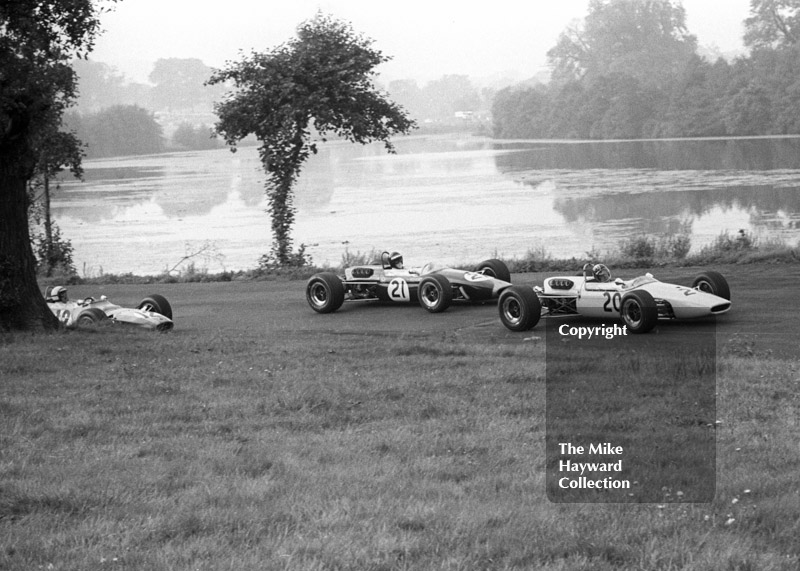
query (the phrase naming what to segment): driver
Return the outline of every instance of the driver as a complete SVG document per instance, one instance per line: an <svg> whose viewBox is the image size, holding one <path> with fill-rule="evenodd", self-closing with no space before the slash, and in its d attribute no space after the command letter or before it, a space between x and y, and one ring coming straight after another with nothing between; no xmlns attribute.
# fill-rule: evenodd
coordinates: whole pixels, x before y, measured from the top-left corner
<svg viewBox="0 0 800 571"><path fill-rule="evenodd" d="M592 272L593 276L597 282L604 283L610 281L610 270L606 265L602 264L597 264L592 267Z"/></svg>
<svg viewBox="0 0 800 571"><path fill-rule="evenodd" d="M54 286L49 292L46 298L46 302L55 303L59 302L64 303L68 301L68 297L67 288L60 286Z"/></svg>
<svg viewBox="0 0 800 571"><path fill-rule="evenodd" d="M403 269L403 259L402 255L398 252L393 252L389 258L390 267L393 269Z"/></svg>

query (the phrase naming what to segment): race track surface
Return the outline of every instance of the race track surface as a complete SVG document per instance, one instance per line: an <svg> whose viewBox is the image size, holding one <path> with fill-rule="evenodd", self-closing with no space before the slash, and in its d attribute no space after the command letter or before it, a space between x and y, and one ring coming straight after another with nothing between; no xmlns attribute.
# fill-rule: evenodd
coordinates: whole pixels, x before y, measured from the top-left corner
<svg viewBox="0 0 800 571"><path fill-rule="evenodd" d="M249 281L243 282L137 285L70 286L70 298L107 295L112 302L125 306L134 306L145 296L154 293L164 295L173 307L176 325L171 335L183 335L209 328L231 335L240 330L262 332L265 339L292 332L313 335L335 335L352 341L376 335L414 337L430 339L458 339L499 343L525 343L545 336L542 324L525 333L510 332L501 324L495 304L477 305L455 304L441 314L429 314L418 305L368 302L347 302L334 314L320 315L311 310L305 299L305 281ZM758 354L770 354L784 358L800 357L800 314L797 310L800 275L800 264L751 264L718 266L711 268L721 272L730 284L733 305L731 311L717 319L717 345L719 349L734 339L744 340L752 344ZM659 322L658 328L649 334L667 343L692 335L693 322ZM691 285L692 279L705 268L666 268L651 270L655 277L664 282ZM541 285L543 278L560 273L529 273L512 275L512 282L519 285ZM646 270L622 270L611 275L628 278L643 274ZM602 322L570 317L577 324L597 325Z"/></svg>

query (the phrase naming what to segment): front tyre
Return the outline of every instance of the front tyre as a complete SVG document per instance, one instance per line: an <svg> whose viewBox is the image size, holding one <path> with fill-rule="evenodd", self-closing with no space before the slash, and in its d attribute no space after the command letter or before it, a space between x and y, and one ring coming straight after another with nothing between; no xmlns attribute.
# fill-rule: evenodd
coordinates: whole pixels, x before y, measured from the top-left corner
<svg viewBox="0 0 800 571"><path fill-rule="evenodd" d="M658 319L658 309L655 300L649 292L642 290L634 290L624 295L621 301L621 305L620 314L628 330L635 334L647 333L655 327Z"/></svg>
<svg viewBox="0 0 800 571"><path fill-rule="evenodd" d="M541 315L541 303L538 296L532 288L523 286L513 286L504 290L499 297L498 306L501 321L505 327L513 331L526 331L533 328L539 322Z"/></svg>
<svg viewBox="0 0 800 571"><path fill-rule="evenodd" d="M153 294L143 299L137 306L136 309L153 312L157 313L169 319L173 319L173 314L171 306L167 300L162 296L157 294Z"/></svg>
<svg viewBox="0 0 800 571"><path fill-rule="evenodd" d="M97 308L87 308L82 311L77 318L75 323L76 327L82 328L87 327L95 327L107 320L107 315L101 310Z"/></svg>
<svg viewBox="0 0 800 571"><path fill-rule="evenodd" d="M490 259L482 262L477 266L476 271L488 276L510 283L511 278L509 269L503 261L498 259Z"/></svg>
<svg viewBox="0 0 800 571"><path fill-rule="evenodd" d="M430 313L438 313L446 310L451 304L453 295L452 286L447 278L439 274L430 274L421 280L418 287L418 297L420 305Z"/></svg>
<svg viewBox="0 0 800 571"><path fill-rule="evenodd" d="M726 279L718 272L711 270L707 270L696 277L693 282L692 287L700 291L712 294L730 301L730 289Z"/></svg>
<svg viewBox="0 0 800 571"><path fill-rule="evenodd" d="M313 310L319 313L330 313L336 311L342 306L345 296L345 290L341 279L335 274L326 272L316 274L308 280L306 288L306 297L309 304Z"/></svg>

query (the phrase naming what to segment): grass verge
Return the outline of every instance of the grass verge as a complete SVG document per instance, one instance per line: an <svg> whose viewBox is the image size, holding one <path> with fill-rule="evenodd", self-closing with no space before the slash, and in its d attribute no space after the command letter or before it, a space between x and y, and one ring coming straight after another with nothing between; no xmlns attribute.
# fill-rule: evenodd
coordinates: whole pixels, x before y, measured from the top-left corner
<svg viewBox="0 0 800 571"><path fill-rule="evenodd" d="M545 352L541 342L490 344L435 335L407 337L374 336L344 341L338 335L310 332L265 336L262 331L208 331L157 335L113 327L34 337L18 336L0 341L0 569L576 569L795 570L800 565L797 433L799 376L797 363L764 357L754 344L725 343L717 369L718 403L716 498L710 504L560 505L547 502L544 483Z"/></svg>
<svg viewBox="0 0 800 571"><path fill-rule="evenodd" d="M524 256L517 258L505 258L497 252L490 257L503 258L512 273L575 271L588 262L602 262L615 269L698 266L717 264L793 263L800 263L800 245L793 246L781 241L761 241L741 229L735 236L724 231L713 243L693 254L689 253L691 245L690 237L685 234L663 237L642 235L623 240L615 251L588 251L583 257L555 258L542 246L530 249ZM345 250L337 267L312 265L301 252L298 258L303 263L289 267L262 266L256 269L211 273L191 263L182 270L173 269L160 275L142 276L130 273L122 274L102 274L90 277L81 277L75 272L63 272L40 278L41 285L194 283L203 282L304 280L321 271L343 272L344 268L359 265L380 263L380 251L374 249L365 252ZM475 267L480 261L476 260L458 266L464 268Z"/></svg>

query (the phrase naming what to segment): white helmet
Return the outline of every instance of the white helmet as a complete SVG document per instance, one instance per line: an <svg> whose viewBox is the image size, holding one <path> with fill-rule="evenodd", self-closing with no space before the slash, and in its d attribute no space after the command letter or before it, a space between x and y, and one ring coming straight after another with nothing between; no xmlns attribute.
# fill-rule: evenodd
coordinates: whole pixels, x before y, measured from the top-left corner
<svg viewBox="0 0 800 571"><path fill-rule="evenodd" d="M597 281L602 283L606 282L610 280L610 270L606 265L602 264L597 264L593 266L592 271L594 277Z"/></svg>
<svg viewBox="0 0 800 571"><path fill-rule="evenodd" d="M50 288L48 292L46 297L46 301L51 302L64 302L68 301L67 287L59 286L55 286Z"/></svg>

